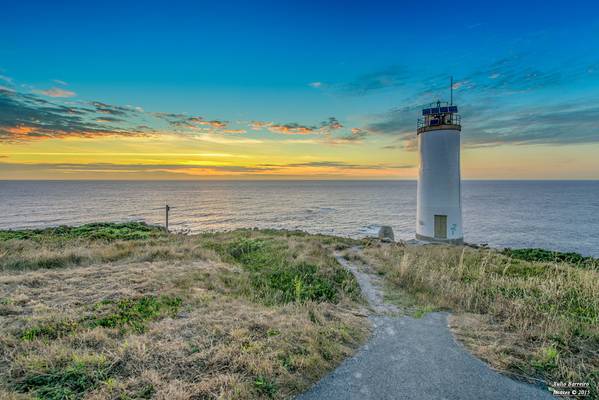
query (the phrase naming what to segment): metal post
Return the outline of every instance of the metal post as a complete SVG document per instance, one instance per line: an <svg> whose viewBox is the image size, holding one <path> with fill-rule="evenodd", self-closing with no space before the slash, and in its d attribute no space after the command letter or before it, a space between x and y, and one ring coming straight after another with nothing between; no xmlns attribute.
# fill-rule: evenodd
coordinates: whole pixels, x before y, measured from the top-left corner
<svg viewBox="0 0 599 400"><path fill-rule="evenodd" d="M450 104L452 107L453 103L453 76L451 76L450 81Z"/></svg>
<svg viewBox="0 0 599 400"><path fill-rule="evenodd" d="M169 229L169 212L170 208L168 204L166 204L165 209L165 217L166 215L165 222L166 222L165 224L166 230L168 233Z"/></svg>

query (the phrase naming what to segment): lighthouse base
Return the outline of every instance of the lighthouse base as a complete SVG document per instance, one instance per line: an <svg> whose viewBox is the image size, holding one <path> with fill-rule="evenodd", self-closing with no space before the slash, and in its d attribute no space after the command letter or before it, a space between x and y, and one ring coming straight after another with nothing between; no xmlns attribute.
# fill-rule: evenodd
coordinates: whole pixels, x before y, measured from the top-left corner
<svg viewBox="0 0 599 400"><path fill-rule="evenodd" d="M464 241L463 242L463 238L451 239L442 239L434 238L417 234L416 235L416 239L421 241L425 241L433 243L440 243L456 245L463 245Z"/></svg>

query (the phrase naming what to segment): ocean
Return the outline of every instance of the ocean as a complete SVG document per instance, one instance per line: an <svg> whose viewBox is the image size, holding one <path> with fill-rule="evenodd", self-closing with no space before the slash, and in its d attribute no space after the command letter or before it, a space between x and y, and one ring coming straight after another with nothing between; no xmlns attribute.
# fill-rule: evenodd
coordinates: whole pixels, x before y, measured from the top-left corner
<svg viewBox="0 0 599 400"><path fill-rule="evenodd" d="M381 225L391 225L398 239L413 239L415 229L416 181L0 181L0 229L39 228L64 224L74 225L98 221L142 220L154 224L164 224L164 204L171 205L170 225L173 230L197 232L251 227L285 229L298 229L313 233L333 234L358 238L376 234ZM462 190L464 234L466 242L479 244L486 243L493 247L537 247L562 251L574 251L586 255L599 256L599 181L464 181Z"/></svg>

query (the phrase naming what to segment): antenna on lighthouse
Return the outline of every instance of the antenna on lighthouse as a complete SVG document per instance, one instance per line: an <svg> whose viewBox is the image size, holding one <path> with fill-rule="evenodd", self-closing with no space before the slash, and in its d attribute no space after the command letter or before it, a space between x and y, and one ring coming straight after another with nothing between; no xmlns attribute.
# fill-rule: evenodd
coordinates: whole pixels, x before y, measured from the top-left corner
<svg viewBox="0 0 599 400"><path fill-rule="evenodd" d="M452 107L453 103L453 76L451 76L450 81L450 104Z"/></svg>

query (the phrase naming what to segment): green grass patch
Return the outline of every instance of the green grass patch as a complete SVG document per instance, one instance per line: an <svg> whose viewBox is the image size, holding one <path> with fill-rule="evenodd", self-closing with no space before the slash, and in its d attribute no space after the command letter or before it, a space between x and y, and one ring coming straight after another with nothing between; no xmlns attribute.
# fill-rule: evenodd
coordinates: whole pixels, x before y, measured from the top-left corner
<svg viewBox="0 0 599 400"><path fill-rule="evenodd" d="M148 225L142 222L127 222L125 223L94 223L77 226L62 226L43 229L23 230L4 230L0 231L0 241L15 239L23 240L26 239L38 240L49 239L75 239L79 238L97 240L135 240L146 239L164 234L163 228Z"/></svg>
<svg viewBox="0 0 599 400"><path fill-rule="evenodd" d="M49 321L43 324L32 327L24 330L21 335L21 340L29 341L43 338L53 340L72 333L76 331L79 325L76 321L70 320L60 320L58 321Z"/></svg>
<svg viewBox="0 0 599 400"><path fill-rule="evenodd" d="M122 299L118 301L104 301L96 305L95 310L97 314L86 320L87 326L94 327L117 328L123 331L132 331L137 333L141 333L145 331L147 327L147 322L163 317L176 315L182 303L180 298L163 295L159 296L147 296L136 299Z"/></svg>
<svg viewBox="0 0 599 400"><path fill-rule="evenodd" d="M278 389L275 383L271 381L264 377L259 377L254 380L254 385L257 390L259 394L264 395L268 397L272 397L276 394Z"/></svg>
<svg viewBox="0 0 599 400"><path fill-rule="evenodd" d="M80 399L84 398L86 393L111 376L111 368L107 366L103 358L99 358L93 362L78 360L74 360L70 363L60 367L56 367L42 371L30 372L16 382L15 387L18 392L34 394L38 399L51 400L63 400Z"/></svg>
<svg viewBox="0 0 599 400"><path fill-rule="evenodd" d="M112 328L117 328L123 333L129 332L142 333L146 331L148 322L168 316L174 317L180 308L182 302L181 298L164 295L159 296L149 296L133 299L128 298L115 301L109 300L100 302L94 306L93 314L78 321L70 320L49 321L26 329L22 332L20 338L26 341L41 339L54 340L73 333L80 329L92 329L97 327Z"/></svg>
<svg viewBox="0 0 599 400"><path fill-rule="evenodd" d="M416 309L413 313L413 317L416 318L421 318L428 314L437 310L437 308L430 305L426 305Z"/></svg>
<svg viewBox="0 0 599 400"><path fill-rule="evenodd" d="M529 262L525 262L518 260L512 260L511 262L502 272L503 275L521 278L527 278L539 276L543 276L548 270L547 266L540 264L532 264Z"/></svg>
<svg viewBox="0 0 599 400"><path fill-rule="evenodd" d="M551 371L557 368L557 364L559 360L559 353L557 349L552 346L544 347L540 349L537 356L531 363L533 367L540 371Z"/></svg>
<svg viewBox="0 0 599 400"><path fill-rule="evenodd" d="M586 257L574 252L563 252L553 251L537 248L530 248L516 249L506 248L501 252L505 255L513 258L527 261L548 262L556 263L563 262L585 267L599 269L599 259L591 257Z"/></svg>
<svg viewBox="0 0 599 400"><path fill-rule="evenodd" d="M342 295L359 296L359 290L353 276L347 271L338 265L333 258L322 259L317 262L311 262L295 258L293 252L289 249L285 240L278 240L273 236L267 236L259 238L250 238L241 236L223 243L213 243L214 248L226 259L231 259L242 266L249 274L249 281L253 297L268 304L283 304L292 302L301 303L306 301L329 302L337 303Z"/></svg>

